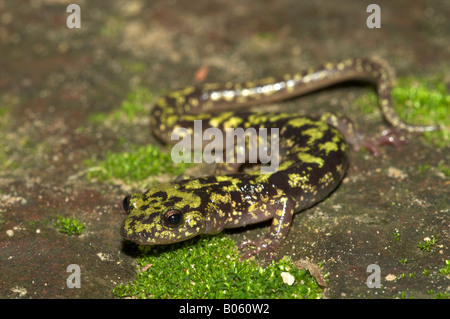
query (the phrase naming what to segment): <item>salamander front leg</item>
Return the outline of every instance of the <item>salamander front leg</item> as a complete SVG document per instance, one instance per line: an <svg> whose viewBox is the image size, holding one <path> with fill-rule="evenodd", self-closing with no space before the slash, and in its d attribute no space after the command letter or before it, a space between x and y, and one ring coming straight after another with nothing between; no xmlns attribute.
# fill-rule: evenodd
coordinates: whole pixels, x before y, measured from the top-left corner
<svg viewBox="0 0 450 319"><path fill-rule="evenodd" d="M265 258L269 260L273 259L272 253L278 248L280 244L287 235L292 221L292 217L294 213L295 205L295 201L290 197L285 195L279 198L278 198L272 203L267 205L267 209L274 209L275 211L269 231L260 239L256 241L249 240L241 243L238 249L243 249L248 246L255 246L255 249L247 251L242 257L241 260L245 260L264 251L268 252Z"/></svg>

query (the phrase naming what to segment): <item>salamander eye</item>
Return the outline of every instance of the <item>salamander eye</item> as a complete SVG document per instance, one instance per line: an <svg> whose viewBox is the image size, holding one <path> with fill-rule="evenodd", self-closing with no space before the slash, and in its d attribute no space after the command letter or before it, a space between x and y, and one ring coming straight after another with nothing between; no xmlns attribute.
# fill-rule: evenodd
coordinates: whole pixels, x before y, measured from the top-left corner
<svg viewBox="0 0 450 319"><path fill-rule="evenodd" d="M127 214L129 213L130 197L131 196L128 196L124 198L123 201L123 207Z"/></svg>
<svg viewBox="0 0 450 319"><path fill-rule="evenodd" d="M182 212L176 209L170 209L165 213L164 218L164 219L166 226L171 227L171 228L176 227L181 224L183 220L183 216Z"/></svg>

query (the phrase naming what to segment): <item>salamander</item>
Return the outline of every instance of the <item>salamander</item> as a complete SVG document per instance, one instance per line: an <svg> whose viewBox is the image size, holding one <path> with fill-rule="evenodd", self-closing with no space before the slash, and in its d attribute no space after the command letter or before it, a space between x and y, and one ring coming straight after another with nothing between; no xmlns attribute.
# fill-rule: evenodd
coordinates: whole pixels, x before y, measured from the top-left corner
<svg viewBox="0 0 450 319"><path fill-rule="evenodd" d="M127 215L121 228L121 236L142 245L169 244L182 241L201 234L217 234L224 229L240 227L272 219L271 224L266 234L256 241L246 240L238 247L254 246L241 257L245 259L265 251L271 256L288 233L294 213L303 211L327 197L341 182L349 165L349 146L356 150L364 147L379 155L378 145L389 143L397 146L405 142L403 132L422 132L437 129L433 126L415 126L404 123L393 110L391 97L392 81L388 69L384 64L372 59L349 59L336 63L327 63L317 68L311 68L296 74L241 83L207 84L197 87L191 86L170 93L160 98L151 111L151 125L153 133L163 142L174 144L170 134L181 127L192 133L194 120L201 121L202 129L217 128L223 131L229 128L279 128L278 170L268 173L254 171L240 172L241 163L220 163L214 176L183 179L157 185L142 193L133 193L123 199L123 207ZM392 128L385 136L373 139L365 137L355 124L346 117L327 112L317 116L303 116L287 113L249 112L242 109L250 106L289 99L319 89L348 80L375 81L382 113ZM268 146L274 142L269 138Z"/></svg>

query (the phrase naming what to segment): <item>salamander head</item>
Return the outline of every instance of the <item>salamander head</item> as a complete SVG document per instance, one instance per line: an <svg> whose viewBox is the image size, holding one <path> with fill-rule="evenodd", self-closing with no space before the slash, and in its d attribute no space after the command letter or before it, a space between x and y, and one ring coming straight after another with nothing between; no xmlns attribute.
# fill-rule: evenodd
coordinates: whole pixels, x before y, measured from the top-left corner
<svg viewBox="0 0 450 319"><path fill-rule="evenodd" d="M142 245L168 244L183 241L203 233L205 226L205 220L199 208L201 202L200 198L191 192L179 190L178 184L162 184L152 188L142 194L133 194L126 197L123 201L123 207L127 214L121 229L121 234L124 238L135 242Z"/></svg>

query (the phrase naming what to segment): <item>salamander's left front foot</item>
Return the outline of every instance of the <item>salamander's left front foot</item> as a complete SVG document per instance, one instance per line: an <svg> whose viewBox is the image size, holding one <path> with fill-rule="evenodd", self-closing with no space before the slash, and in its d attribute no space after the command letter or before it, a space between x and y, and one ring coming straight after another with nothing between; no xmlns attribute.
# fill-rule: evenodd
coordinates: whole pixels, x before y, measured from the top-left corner
<svg viewBox="0 0 450 319"><path fill-rule="evenodd" d="M255 249L248 251L242 256L241 260L247 259L264 251L267 251L266 259L271 260L273 259L272 253L278 248L285 237L287 236L295 209L296 202L291 196L281 193L280 195L267 203L263 205L266 212L272 212L273 218L272 223L267 233L263 237L256 241L249 240L242 243L239 247L240 250L248 246L255 246Z"/></svg>
<svg viewBox="0 0 450 319"><path fill-rule="evenodd" d="M243 249L248 246L256 246L255 248L250 250L243 254L242 258L241 256L241 261L248 259L252 256L255 256L264 251L266 251L266 257L265 255L266 260L270 261L273 260L273 253L276 249L278 246L278 244L274 243L271 239L266 236L257 241L248 240L243 242L239 245L239 250Z"/></svg>

